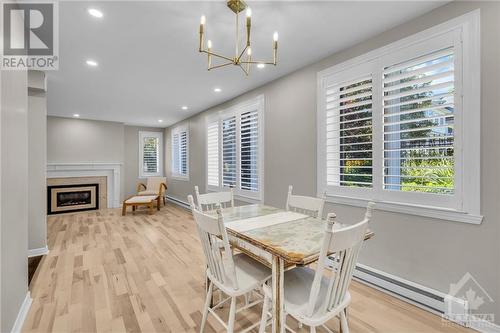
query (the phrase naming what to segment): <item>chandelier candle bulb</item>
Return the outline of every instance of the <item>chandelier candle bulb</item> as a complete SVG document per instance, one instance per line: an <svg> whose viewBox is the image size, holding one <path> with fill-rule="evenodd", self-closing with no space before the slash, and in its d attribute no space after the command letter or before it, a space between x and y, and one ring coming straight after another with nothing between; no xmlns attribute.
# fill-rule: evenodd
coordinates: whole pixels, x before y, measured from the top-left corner
<svg viewBox="0 0 500 333"><path fill-rule="evenodd" d="M202 52L204 45L203 46L204 34L204 27L206 20L205 15L201 16L200 22L199 35L200 33L199 47L199 51Z"/></svg>
<svg viewBox="0 0 500 333"><path fill-rule="evenodd" d="M211 64L211 56L212 44L211 40L209 40L207 41L208 55L208 70L210 70Z"/></svg>
<svg viewBox="0 0 500 333"><path fill-rule="evenodd" d="M246 13L246 19L247 37L247 46L250 46L250 38L251 22L251 18L252 12L250 8L247 8Z"/></svg>

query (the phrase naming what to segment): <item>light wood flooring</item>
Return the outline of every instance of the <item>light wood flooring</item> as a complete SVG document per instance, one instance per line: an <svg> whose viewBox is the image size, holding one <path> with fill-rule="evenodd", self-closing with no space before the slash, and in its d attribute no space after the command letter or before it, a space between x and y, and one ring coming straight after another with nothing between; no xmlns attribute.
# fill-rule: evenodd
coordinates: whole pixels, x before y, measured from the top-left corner
<svg viewBox="0 0 500 333"><path fill-rule="evenodd" d="M161 211L151 216L144 210L122 217L119 209L111 209L92 212L48 217L49 254L42 259L30 287L33 302L23 328L23 332L198 332L204 295L204 261L194 222L187 210L168 203ZM354 282L351 287L353 301L350 310L349 322L352 333L388 332L406 333L413 332L474 332L442 322L441 318L361 284ZM260 305L253 310L244 311L237 316L236 330L260 319ZM205 332L223 332L222 326L210 315ZM332 320L328 326L338 332L338 320ZM296 324L290 317L287 323L295 329ZM305 327L299 332L308 332Z"/></svg>

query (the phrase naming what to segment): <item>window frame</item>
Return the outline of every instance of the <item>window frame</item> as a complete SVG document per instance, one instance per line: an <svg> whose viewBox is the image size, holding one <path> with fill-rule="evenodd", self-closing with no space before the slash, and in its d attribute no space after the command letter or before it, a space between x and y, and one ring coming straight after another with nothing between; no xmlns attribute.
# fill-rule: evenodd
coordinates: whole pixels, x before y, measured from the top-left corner
<svg viewBox="0 0 500 333"><path fill-rule="evenodd" d="M190 148L189 150L190 142L190 137L189 128L188 124L183 124L172 128L170 135L170 174L171 178L185 181L189 181L190 167L189 168L190 160L189 156L190 154ZM174 145L173 138L175 134L178 134L180 139L180 135L184 132L186 133L186 175L175 171L173 167L174 157ZM180 141L179 142L179 155L180 157L181 148Z"/></svg>
<svg viewBox="0 0 500 333"><path fill-rule="evenodd" d="M227 190L229 188L223 186L222 159L223 159L222 148L222 121L233 116L236 118L236 136L237 140L236 147L236 185L233 189L234 194L238 200L251 203L263 202L264 198L264 121L265 99L263 94L258 96L216 112L205 117L205 187L207 192L214 192ZM251 111L257 111L258 115L258 143L257 147L258 151L258 185L259 191L242 190L241 187L241 137L240 133L241 129L241 115ZM208 180L208 125L218 122L218 152L219 162L218 166L219 178L219 186L209 185Z"/></svg>
<svg viewBox="0 0 500 333"><path fill-rule="evenodd" d="M480 142L480 16L479 9L439 25L319 72L317 76L317 124L318 129L317 146L317 189L318 195L326 194L327 201L356 206L365 206L368 201L376 201L378 209L455 221L479 224L482 220L480 213L480 150L478 146ZM409 60L423 54L428 53L438 46L443 48L443 43L451 43L455 53L455 134L455 195L451 198L443 195L415 192L392 191L383 189L383 136L382 73L385 67L392 65L403 59ZM373 167L373 189L328 186L326 180L326 148L325 95L326 87L330 81L338 82L344 77L353 78L372 73L373 95L372 115L373 119L372 131Z"/></svg>
<svg viewBox="0 0 500 333"><path fill-rule="evenodd" d="M163 176L163 132L145 131L139 131L138 135L139 153L139 178L144 178L158 176ZM145 137L152 137L157 138L159 143L158 146L158 172L153 173L144 171L144 147L143 143Z"/></svg>

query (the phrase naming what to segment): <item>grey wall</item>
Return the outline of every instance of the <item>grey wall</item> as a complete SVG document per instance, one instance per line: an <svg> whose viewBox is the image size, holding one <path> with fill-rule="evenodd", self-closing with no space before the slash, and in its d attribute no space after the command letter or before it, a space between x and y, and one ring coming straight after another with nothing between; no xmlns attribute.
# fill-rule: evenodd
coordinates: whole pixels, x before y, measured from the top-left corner
<svg viewBox="0 0 500 333"><path fill-rule="evenodd" d="M55 162L123 162L124 150L124 125L120 123L56 117L48 117L47 126L47 157L48 163Z"/></svg>
<svg viewBox="0 0 500 333"><path fill-rule="evenodd" d="M27 207L28 187L28 112L27 89L27 71L0 71L0 84L1 88L0 101L0 148L1 152L0 169L0 232L1 236L0 247L0 332L9 332L12 328L24 299L28 291L27 253L28 245L28 211Z"/></svg>
<svg viewBox="0 0 500 333"><path fill-rule="evenodd" d="M28 100L28 144L29 152L28 156L29 166L28 170L29 178L28 205L29 234L28 245L28 249L38 249L43 248L47 245L46 202L47 195L46 190L46 165L47 151L46 147L47 143L47 100L46 93L43 89L43 83L45 80L45 76L43 72L39 72L29 71L28 76L29 93ZM30 89L36 87L42 87L42 89Z"/></svg>
<svg viewBox="0 0 500 333"><path fill-rule="evenodd" d="M125 126L125 150L124 154L125 168L125 191L124 189L125 196L133 195L136 191L137 181L145 182L145 179L139 179L139 131L163 132L162 128L141 127L133 126Z"/></svg>
<svg viewBox="0 0 500 333"><path fill-rule="evenodd" d="M308 195L316 195L316 78L317 72L329 67L433 26L477 8L481 8L481 77L482 83L481 108L481 174L481 204L484 221L480 226L380 211L375 212L372 227L377 235L367 243L362 253L361 263L434 289L447 293L451 283L457 282L466 272L470 272L494 299L496 303L487 303L480 308L482 313L496 313L496 322L500 324L500 262L498 258L500 247L498 240L500 233L499 215L500 179L497 174L500 166L500 151L497 146L500 141L500 114L497 109L500 83L500 22L500 2L453 2L371 39L243 95L233 100L208 110L187 120L190 127L190 181L182 181L169 178L169 195L185 202L195 185L205 187L205 115L260 94L264 94L266 99L265 120L265 138L264 197L265 203L283 207L288 184L293 184L295 191ZM351 223L360 219L363 213L363 209L348 206L328 204L325 211L335 211L342 222ZM170 164L169 129L165 129L166 169L168 176Z"/></svg>

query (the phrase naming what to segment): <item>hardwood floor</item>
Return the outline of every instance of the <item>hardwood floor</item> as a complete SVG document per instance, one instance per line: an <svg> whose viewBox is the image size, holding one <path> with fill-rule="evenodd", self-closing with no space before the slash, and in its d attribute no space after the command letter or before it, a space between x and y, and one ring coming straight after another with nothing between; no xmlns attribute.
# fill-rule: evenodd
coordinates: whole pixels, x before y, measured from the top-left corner
<svg viewBox="0 0 500 333"><path fill-rule="evenodd" d="M148 215L146 209L123 217L119 209L111 209L94 212L48 217L49 254L42 259L30 287L33 303L22 329L26 332L198 332L204 296L203 273L204 261L194 222L189 212L177 206L169 204L154 215ZM353 299L349 314L351 333L384 332L474 332L442 322L441 318L361 284L353 282L351 289ZM260 319L260 306L253 310L240 313L236 320L237 330ZM224 328L210 315L205 332L222 332ZM338 321L333 319L329 325L334 331L338 331ZM287 323L293 328L298 327L290 317ZM299 332L309 331L305 328Z"/></svg>

